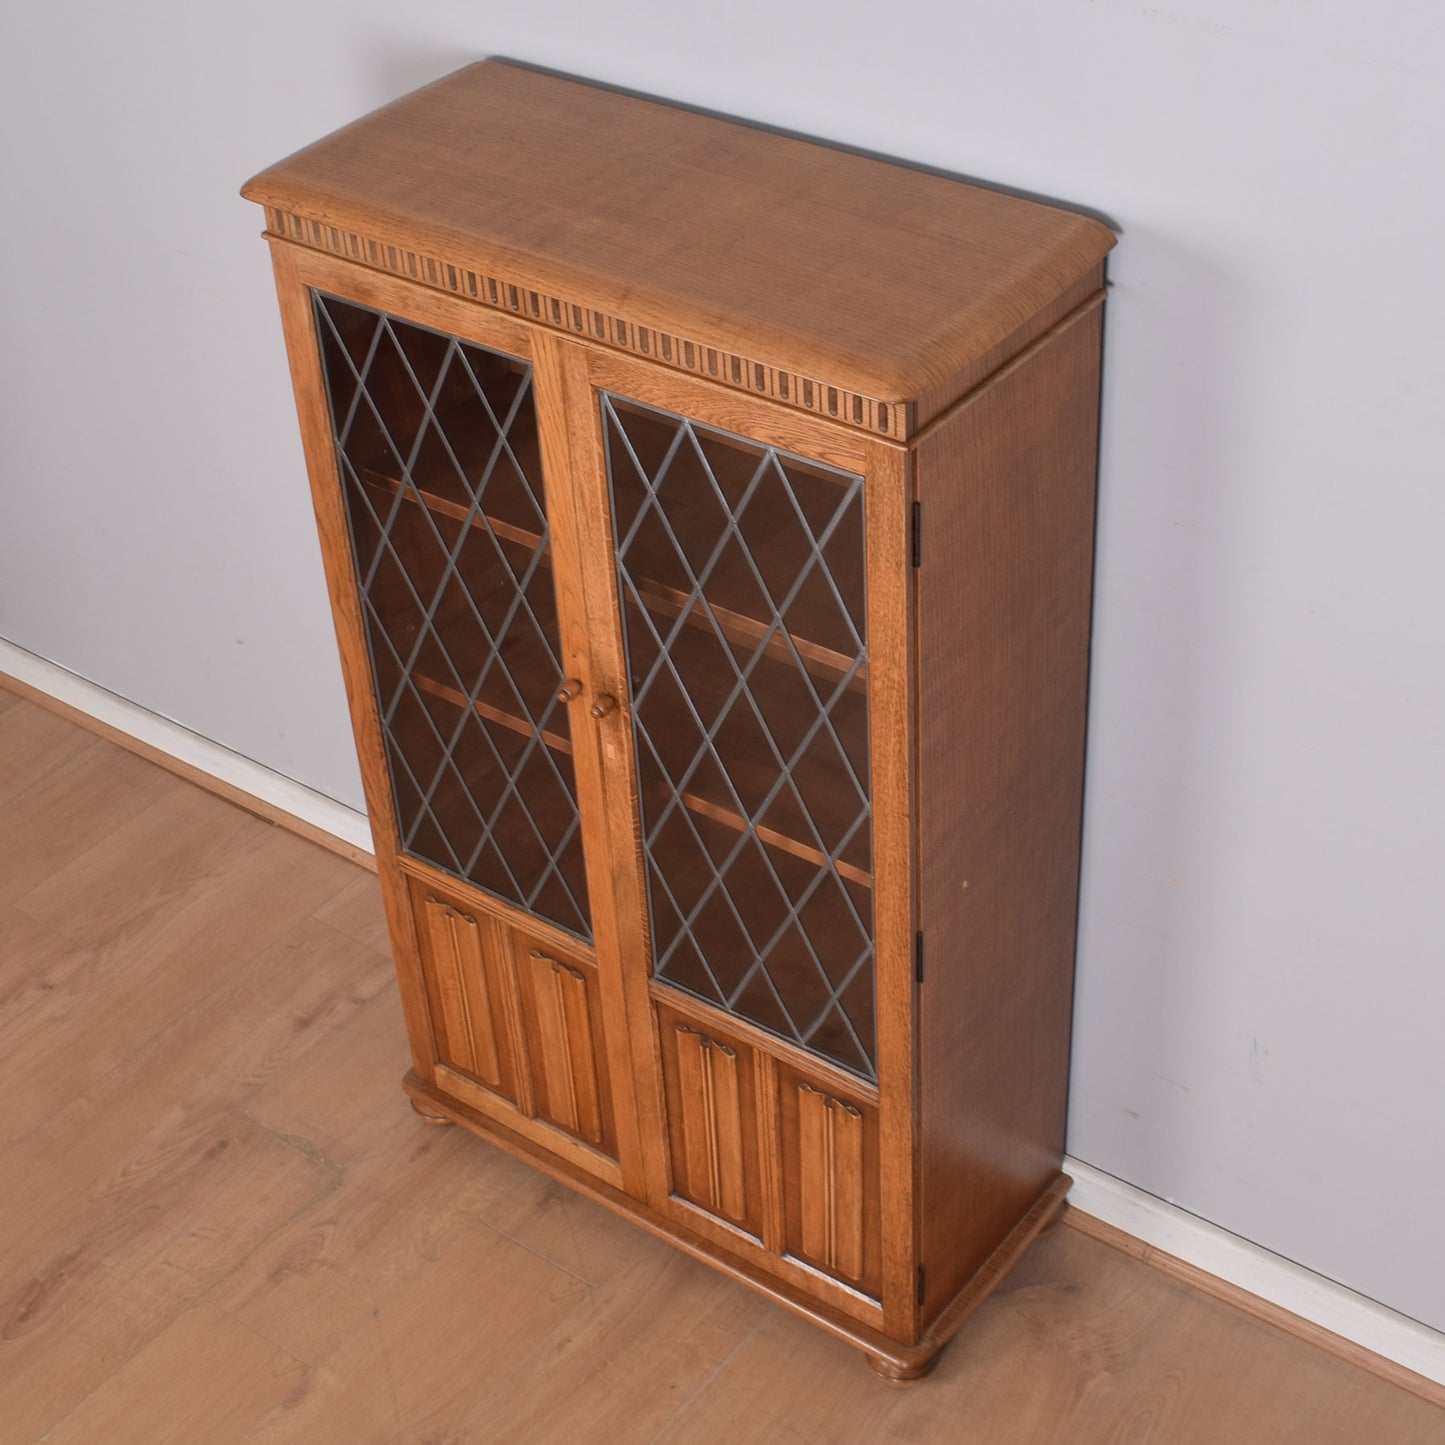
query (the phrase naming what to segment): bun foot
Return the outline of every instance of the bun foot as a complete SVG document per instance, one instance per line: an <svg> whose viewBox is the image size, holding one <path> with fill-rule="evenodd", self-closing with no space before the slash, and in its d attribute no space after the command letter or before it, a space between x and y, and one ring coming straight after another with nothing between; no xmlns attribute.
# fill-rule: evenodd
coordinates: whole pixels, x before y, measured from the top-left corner
<svg viewBox="0 0 1445 1445"><path fill-rule="evenodd" d="M410 1099L411 1108L425 1123L437 1127L451 1125L454 1121L413 1095Z"/></svg>
<svg viewBox="0 0 1445 1445"><path fill-rule="evenodd" d="M936 1367L942 1348L930 1355L910 1364L900 1364L872 1354L866 1356L868 1367L876 1377L888 1384L901 1387L917 1381L929 1375Z"/></svg>

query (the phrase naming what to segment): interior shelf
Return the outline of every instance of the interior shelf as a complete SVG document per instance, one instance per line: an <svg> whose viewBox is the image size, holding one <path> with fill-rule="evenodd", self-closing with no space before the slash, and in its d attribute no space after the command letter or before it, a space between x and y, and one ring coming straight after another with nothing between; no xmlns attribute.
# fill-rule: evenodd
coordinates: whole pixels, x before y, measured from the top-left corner
<svg viewBox="0 0 1445 1445"><path fill-rule="evenodd" d="M391 500L400 492L404 501L413 505L421 505L431 512L470 524L484 531L489 529L499 537L534 550L543 542L542 534L534 528L523 527L488 512L474 512L470 506L449 499L414 482L412 488L405 488L398 479L370 468L363 468L358 470L361 478L379 497ZM544 550L544 560L550 566L550 543Z"/></svg>
<svg viewBox="0 0 1445 1445"><path fill-rule="evenodd" d="M806 639L813 662L845 672L859 654L865 634L863 512L854 477L774 452L745 440L696 427L681 444L677 439L678 418L609 396L609 470L618 545L626 573L685 599L705 569L704 590L711 607L745 619L771 619L781 611L781 623L794 638Z"/></svg>
<svg viewBox="0 0 1445 1445"><path fill-rule="evenodd" d="M856 884L871 889L873 881L871 873L855 865L839 859L830 864L826 854L814 847L764 825L754 824L751 829L763 843L818 866L830 865L843 877ZM709 818L736 832L746 831L750 825L736 810L713 803L693 793L682 793L679 800L692 813Z"/></svg>
<svg viewBox="0 0 1445 1445"><path fill-rule="evenodd" d="M664 618L675 618L687 608L686 625L711 630L713 623L731 640L753 649L764 636L773 631L763 651L774 660L792 664L795 652L810 673L830 684L847 675L855 661L854 657L823 646L787 629L773 630L768 622L733 611L709 599L707 607L701 602L688 603L689 594L644 576L633 575L631 580L637 596L650 612ZM856 691L867 692L868 662L862 661L846 685Z"/></svg>
<svg viewBox="0 0 1445 1445"><path fill-rule="evenodd" d="M866 889L833 873L818 884L817 864L784 852L766 862L752 848L740 852L718 882L718 867L735 837L727 822L712 822L711 812L691 828L674 813L658 838L667 858L662 878L654 849L652 890L655 976L821 1052L850 1068L869 1071L874 1024L870 897Z"/></svg>
<svg viewBox="0 0 1445 1445"><path fill-rule="evenodd" d="M823 864L826 851L838 854L838 871L864 885L871 880L870 831L868 824L868 713L866 693L839 688L822 726L816 693L795 666L785 666L766 656L751 670L746 690L736 686L743 659L729 659L717 637L688 629L674 638L667 655L672 668L653 675L657 659L656 644L639 628L630 628L632 682L646 684L635 705L642 723L638 763L645 779L653 778L695 800L693 809L744 828L744 815L755 818L757 835L799 857ZM776 790L779 757L787 766L788 783Z"/></svg>
<svg viewBox="0 0 1445 1445"><path fill-rule="evenodd" d="M535 729L529 721L494 705L480 697L469 704L478 715L524 737L530 737L536 732L545 744L554 751L570 756L573 750L570 739L547 728ZM461 707L468 705L466 696L453 686L421 673L413 673L413 681L421 691Z"/></svg>
<svg viewBox="0 0 1445 1445"><path fill-rule="evenodd" d="M362 467L357 473L379 502L389 503L400 492L406 503L470 525L534 551L542 541L542 535L533 528L522 527L488 511L483 514L430 489L420 480L405 488L399 480L370 467ZM687 607L686 625L711 630L714 621L729 639L753 649L771 628L765 620L733 611L709 599L712 621L708 615L709 608L698 602L688 604L689 593L649 577L633 577L638 597L651 613L663 618L675 618ZM834 683L853 667L854 657L822 645L803 636L781 628L769 639L764 652L775 660L792 664L795 652L811 673L826 683ZM864 660L847 683L850 689L866 692L868 668ZM543 565L552 566L550 544L543 550Z"/></svg>
<svg viewBox="0 0 1445 1445"><path fill-rule="evenodd" d="M469 702L456 678L469 682L489 656L465 595L455 588L436 610L432 624L445 643L444 658L428 646L408 674L419 691L460 709ZM516 708L513 687L536 706L545 706L560 679L560 670L536 646L517 645L536 640L526 631L515 634L499 651L506 673L494 662L482 691L469 705L481 717L524 738L533 735L534 725ZM366 467L358 472L376 500L389 502L400 493L405 503L494 534L507 548L510 562L520 571L544 542L541 534L487 514L484 518L462 504L423 487L404 487L399 480ZM832 838L856 816L856 808L843 819L835 802L853 791L843 768L821 769L816 762L795 779L825 838ZM782 827L760 821L752 826L760 842L816 865L827 865L827 855L808 839L810 829L786 792L769 813ZM684 791L680 800L689 811L740 833L750 825L714 777L712 787ZM687 620L692 629L672 650L674 664L689 673L688 659L716 642L704 607L694 603ZM713 607L713 615L745 659L768 628L764 623ZM852 660L795 637L794 642L810 672L835 685ZM766 760L730 755L723 759L730 779L745 794L772 776ZM686 597L646 580L637 589L654 614L676 618ZM769 672L775 663L783 677L797 670L794 655L785 638L774 636L758 665ZM859 697L852 712L859 759L866 756L863 705L867 665L849 683ZM867 889L872 881L864 846L858 859L840 858L832 865L842 876ZM570 757L574 749L565 729L543 726L539 733L547 748ZM548 631L556 625L549 587L540 589L532 603ZM384 583L372 588L373 599L386 616L404 610L403 599L389 597ZM794 696L795 727L816 716L816 704L802 694ZM770 707L786 699L787 695L759 680L758 690ZM422 529L414 554L435 550L435 539ZM492 589L510 600L513 592L509 579L498 576ZM404 561L409 528L392 528ZM703 706L717 689L702 685L695 692ZM406 588L398 576L392 579L392 594ZM724 670L716 681L730 686L731 670ZM550 548L544 548L540 563L550 569Z"/></svg>

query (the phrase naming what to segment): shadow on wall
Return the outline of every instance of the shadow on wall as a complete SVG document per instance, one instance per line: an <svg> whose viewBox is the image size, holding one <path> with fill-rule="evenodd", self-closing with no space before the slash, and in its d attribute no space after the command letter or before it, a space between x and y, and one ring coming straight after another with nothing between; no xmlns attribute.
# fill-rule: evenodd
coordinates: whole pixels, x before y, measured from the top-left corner
<svg viewBox="0 0 1445 1445"><path fill-rule="evenodd" d="M1199 1085L1197 1036L1204 1016L1238 1011L1222 992L1242 975L1210 967L1234 948L1218 843L1236 825L1222 815L1239 783L1231 775L1250 724L1250 698L1227 680L1251 645L1246 588L1228 585L1247 570L1252 480L1231 471L1215 444L1222 414L1239 412L1253 382L1250 327L1257 308L1239 278L1164 236L1135 230L1111 258L1111 293L1107 318L1092 676L1069 1148L1079 1158L1155 1192L1185 1193L1183 1181L1206 1164L1202 1141L1239 1124Z"/></svg>
<svg viewBox="0 0 1445 1445"><path fill-rule="evenodd" d="M380 43L373 39L358 47L357 72L365 77L365 104L373 110L485 57L477 52L449 46L417 46L414 36L391 37Z"/></svg>

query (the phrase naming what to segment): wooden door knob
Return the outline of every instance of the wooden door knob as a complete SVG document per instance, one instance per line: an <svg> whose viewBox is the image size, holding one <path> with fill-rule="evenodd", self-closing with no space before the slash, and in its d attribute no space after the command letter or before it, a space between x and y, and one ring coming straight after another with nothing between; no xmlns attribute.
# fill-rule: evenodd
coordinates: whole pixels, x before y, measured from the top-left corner
<svg viewBox="0 0 1445 1445"><path fill-rule="evenodd" d="M558 688L557 699L563 702L571 702L581 695L583 685L579 679L566 679Z"/></svg>
<svg viewBox="0 0 1445 1445"><path fill-rule="evenodd" d="M597 695L590 710L591 714L594 718L600 719L606 716L616 708L616 698L610 694L603 693Z"/></svg>

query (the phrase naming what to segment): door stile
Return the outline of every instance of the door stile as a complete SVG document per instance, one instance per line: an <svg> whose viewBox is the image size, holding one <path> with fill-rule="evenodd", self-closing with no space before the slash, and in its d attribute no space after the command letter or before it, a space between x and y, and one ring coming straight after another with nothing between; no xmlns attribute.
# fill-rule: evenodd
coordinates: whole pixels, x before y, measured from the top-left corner
<svg viewBox="0 0 1445 1445"><path fill-rule="evenodd" d="M615 573L611 512L599 409L589 376L587 350L563 337L537 332L534 358L544 469L571 483L550 491L557 576L567 580L565 594L559 585L559 621L570 678L581 685L570 707L592 917L625 1188L636 1197L660 1207L671 1189L666 1162L662 1082L647 989L650 963L640 821L627 674Z"/></svg>
<svg viewBox="0 0 1445 1445"><path fill-rule="evenodd" d="M886 1331L908 1341L917 1335L916 1175L914 1153L916 1083L913 858L913 744L911 690L913 568L911 564L912 500L910 454L897 446L870 442L864 467L865 485L867 616L870 666L870 757L873 812L880 1195L883 1261L882 1299Z"/></svg>
<svg viewBox="0 0 1445 1445"><path fill-rule="evenodd" d="M404 873L396 866L400 835L386 762L381 725L334 445L310 291L314 279L307 274L312 257L285 242L269 237L284 335L336 635L376 855L377 869L392 943L413 1067L426 1082L434 1082L438 1056Z"/></svg>

